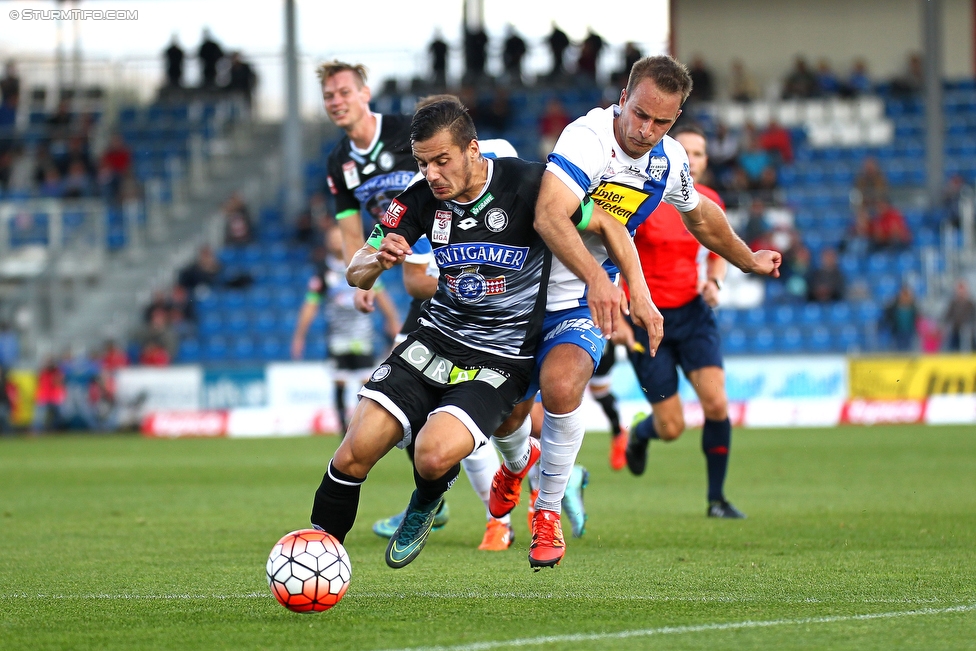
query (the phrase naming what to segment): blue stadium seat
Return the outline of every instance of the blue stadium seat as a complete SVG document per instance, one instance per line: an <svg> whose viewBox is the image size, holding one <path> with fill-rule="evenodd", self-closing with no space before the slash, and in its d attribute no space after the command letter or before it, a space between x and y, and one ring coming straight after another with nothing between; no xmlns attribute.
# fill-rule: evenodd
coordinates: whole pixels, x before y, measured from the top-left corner
<svg viewBox="0 0 976 651"><path fill-rule="evenodd" d="M786 289L784 284L782 281L775 279L770 279L765 282L765 299L767 303L774 304L787 300L789 297L786 293Z"/></svg>
<svg viewBox="0 0 976 651"><path fill-rule="evenodd" d="M720 329L724 331L728 331L735 326L737 318L737 310L729 308L724 308L716 311L716 319Z"/></svg>
<svg viewBox="0 0 976 651"><path fill-rule="evenodd" d="M290 350L285 339L273 336L263 336L260 340L259 347L260 357L265 361L277 361L288 360L290 357Z"/></svg>
<svg viewBox="0 0 976 651"><path fill-rule="evenodd" d="M777 348L780 353L797 353L801 351L803 347L803 339L801 330L794 326L789 326L781 331L777 338Z"/></svg>
<svg viewBox="0 0 976 651"><path fill-rule="evenodd" d="M766 322L766 314L762 307L756 307L745 310L741 312L741 317L739 322L752 328L763 326Z"/></svg>
<svg viewBox="0 0 976 651"><path fill-rule="evenodd" d="M864 348L864 344L860 329L856 326L852 324L847 324L840 327L837 331L837 341L842 352L854 352Z"/></svg>
<svg viewBox="0 0 976 651"><path fill-rule="evenodd" d="M276 313L270 309L266 309L257 313L253 320L252 327L257 334L268 335L275 333L278 328L278 319Z"/></svg>
<svg viewBox="0 0 976 651"><path fill-rule="evenodd" d="M241 309L246 305L246 301L243 292L234 290L223 292L222 293L220 301L225 309Z"/></svg>
<svg viewBox="0 0 976 651"><path fill-rule="evenodd" d="M247 294L247 303L250 308L258 310L263 310L270 307L272 303L272 292L268 289L263 287L250 290Z"/></svg>
<svg viewBox="0 0 976 651"><path fill-rule="evenodd" d="M180 344L174 361L181 363L196 363L201 361L201 347L197 339L184 339Z"/></svg>
<svg viewBox="0 0 976 651"><path fill-rule="evenodd" d="M793 324L796 318L795 313L795 309L789 305L782 305L773 309L772 323L779 327L788 326Z"/></svg>
<svg viewBox="0 0 976 651"><path fill-rule="evenodd" d="M219 336L205 338L202 348L202 352L201 356L204 362L222 362L227 360L229 352L228 342L225 337Z"/></svg>
<svg viewBox="0 0 976 651"><path fill-rule="evenodd" d="M199 324L200 334L203 336L210 336L218 334L223 331L223 320L220 313L216 311L209 310L200 315Z"/></svg>
<svg viewBox="0 0 976 651"><path fill-rule="evenodd" d="M826 327L822 326L816 326L810 331L807 343L807 348L813 352L829 352L833 346L833 342L830 330Z"/></svg>
<svg viewBox="0 0 976 651"><path fill-rule="evenodd" d="M303 293L297 289L287 286L281 286L276 288L273 294L273 303L276 309L287 311L297 311L300 307L303 301Z"/></svg>
<svg viewBox="0 0 976 651"><path fill-rule="evenodd" d="M818 325L822 323L824 319L823 314L823 309L821 305L816 303L809 303L804 305L800 314L800 321L803 325L812 326Z"/></svg>
<svg viewBox="0 0 976 651"><path fill-rule="evenodd" d="M224 324L225 331L229 333L239 333L247 330L250 326L250 320L248 312L242 309L234 309L227 312Z"/></svg>
<svg viewBox="0 0 976 651"><path fill-rule="evenodd" d="M747 349L747 338L745 333L742 329L734 328L722 337L722 347L725 354L734 355L744 354Z"/></svg>
<svg viewBox="0 0 976 651"><path fill-rule="evenodd" d="M231 349L231 356L236 361L253 361L256 357L257 349L254 339L249 335L235 337Z"/></svg>
<svg viewBox="0 0 976 651"><path fill-rule="evenodd" d="M850 323L853 318L853 314L850 305L846 302L842 301L831 304L827 309L828 319L832 325L841 326Z"/></svg>
<svg viewBox="0 0 976 651"><path fill-rule="evenodd" d="M760 354L767 354L775 352L776 344L775 332L771 328L763 327L756 330L752 340L752 344L751 348L753 353Z"/></svg>

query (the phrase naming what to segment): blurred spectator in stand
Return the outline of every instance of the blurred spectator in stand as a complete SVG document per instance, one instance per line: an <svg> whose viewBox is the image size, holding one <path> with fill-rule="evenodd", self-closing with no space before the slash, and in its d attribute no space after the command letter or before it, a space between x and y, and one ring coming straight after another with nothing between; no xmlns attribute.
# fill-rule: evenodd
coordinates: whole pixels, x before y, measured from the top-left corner
<svg viewBox="0 0 976 651"><path fill-rule="evenodd" d="M116 385L110 372L104 368L100 368L91 378L87 388L87 407L86 411L89 428L93 431L100 432L114 431L118 426L118 405L115 390Z"/></svg>
<svg viewBox="0 0 976 651"><path fill-rule="evenodd" d="M487 60L487 53L488 37L483 28L479 27L476 31L465 28L464 35L464 49L465 71L462 83L470 85L476 85L481 83L485 76L485 68Z"/></svg>
<svg viewBox="0 0 976 651"><path fill-rule="evenodd" d="M953 297L948 305L943 318L943 323L946 333L946 348L950 351L960 351L971 352L976 349L976 306L965 280L959 279L956 284Z"/></svg>
<svg viewBox="0 0 976 651"><path fill-rule="evenodd" d="M79 161L83 166L86 173L90 176L94 174L95 170L91 160L86 139L80 135L74 135L67 140L66 149L56 160L59 170L62 175L67 175L72 164Z"/></svg>
<svg viewBox="0 0 976 651"><path fill-rule="evenodd" d="M832 248L828 247L822 250L820 254L819 266L813 269L807 277L808 300L821 303L834 302L844 299L846 287L846 279L838 264L837 252Z"/></svg>
<svg viewBox="0 0 976 651"><path fill-rule="evenodd" d="M206 292L218 286L221 272L221 266L212 249L208 245L204 245L199 250L197 259L192 263L181 269L178 275L178 284L185 288L193 299L198 299L201 292Z"/></svg>
<svg viewBox="0 0 976 651"><path fill-rule="evenodd" d="M330 213L326 197L321 191L311 194L308 207L300 214L295 226L294 237L299 244L311 245L321 240L321 236L334 224L335 220Z"/></svg>
<svg viewBox="0 0 976 651"><path fill-rule="evenodd" d="M17 399L17 389L15 384L9 380L7 369L5 365L0 364L0 435L6 434L11 431L13 415L16 411Z"/></svg>
<svg viewBox="0 0 976 651"><path fill-rule="evenodd" d="M888 191L888 185L887 180L880 167L877 159L869 156L864 160L861 170L855 178L855 189L860 193L862 205L869 207L878 202L887 199Z"/></svg>
<svg viewBox="0 0 976 651"><path fill-rule="evenodd" d="M539 150L540 160L545 161L552 150L559 136L572 119L557 96L551 96L548 100L540 118L539 129Z"/></svg>
<svg viewBox="0 0 976 651"><path fill-rule="evenodd" d="M769 152L759 147L759 139L751 125L747 125L747 129L743 135L743 143L738 159L738 163L745 172L749 180L750 187L754 187L759 180L764 169L773 164L773 159Z"/></svg>
<svg viewBox="0 0 976 651"><path fill-rule="evenodd" d="M887 251L900 251L910 247L912 240L912 235L903 214L895 207L886 201L880 201L872 217L870 228L872 245L874 250Z"/></svg>
<svg viewBox="0 0 976 651"><path fill-rule="evenodd" d="M230 92L237 94L243 98L248 109L252 107L254 90L257 84L257 76L252 67L247 61L245 61L239 51L234 51L230 57L229 79L225 89Z"/></svg>
<svg viewBox="0 0 976 651"><path fill-rule="evenodd" d="M523 86L522 71L522 65L524 57L528 50L525 40L517 33L513 25L510 22L506 27L506 38L504 42L502 57L505 79L505 83L512 86Z"/></svg>
<svg viewBox="0 0 976 651"><path fill-rule="evenodd" d="M201 64L201 86L204 88L216 88L217 72L218 64L224 56L224 52L219 44L213 40L211 33L208 27L203 29L202 36L202 40L198 50L198 58Z"/></svg>
<svg viewBox="0 0 976 651"><path fill-rule="evenodd" d="M130 173L132 166L132 154L120 133L113 133L110 139L108 147L103 151L100 162L98 176L99 184L107 198L118 200L121 194L121 187L126 176Z"/></svg>
<svg viewBox="0 0 976 651"><path fill-rule="evenodd" d="M36 166L33 149L25 148L23 143L15 142L10 151L12 159L6 190L13 193L25 193L30 191L34 185L33 177Z"/></svg>
<svg viewBox="0 0 976 651"><path fill-rule="evenodd" d="M19 106L20 92L20 79L16 63L12 58L5 63L4 70L4 75L0 80L0 105L14 107Z"/></svg>
<svg viewBox="0 0 976 651"><path fill-rule="evenodd" d="M867 72L867 65L864 59L859 58L854 61L851 71L846 83L846 88L850 95L856 96L869 94L873 92L873 84Z"/></svg>
<svg viewBox="0 0 976 651"><path fill-rule="evenodd" d="M900 351L909 351L915 348L918 334L917 325L919 314L913 289L908 284L902 284L897 295L885 308L882 314L879 329L891 335L894 349Z"/></svg>
<svg viewBox="0 0 976 651"><path fill-rule="evenodd" d="M821 97L836 97L842 93L842 84L826 58L822 58L818 61L816 75L817 95Z"/></svg>
<svg viewBox="0 0 976 651"><path fill-rule="evenodd" d="M915 96L921 93L924 87L924 69L922 55L918 53L911 53L908 57L905 71L899 76L893 79L891 83L891 91L893 95L905 97L910 97Z"/></svg>
<svg viewBox="0 0 976 651"><path fill-rule="evenodd" d="M570 41L567 35L557 27L555 20L552 23L552 31L547 38L547 42L549 46L552 58L552 68L548 76L553 81L557 81L565 76L566 72L564 66L564 55L570 44Z"/></svg>
<svg viewBox="0 0 976 651"><path fill-rule="evenodd" d="M872 250L871 227L871 217L866 208L862 207L856 210L853 221L840 244L840 248L843 253L858 257L866 256Z"/></svg>
<svg viewBox="0 0 976 651"><path fill-rule="evenodd" d="M784 82L782 95L783 99L801 99L816 97L818 92L817 78L809 69L806 61L803 56L797 56L795 60L794 67Z"/></svg>
<svg viewBox="0 0 976 651"><path fill-rule="evenodd" d="M756 250L754 243L766 237L770 229L766 217L766 208L764 202L758 198L754 198L748 206L744 224L742 225L741 238L754 250Z"/></svg>
<svg viewBox="0 0 976 651"><path fill-rule="evenodd" d="M224 206L225 228L225 243L232 246L245 246L253 241L254 236L252 223L248 209L243 199L239 193L233 193Z"/></svg>
<svg viewBox="0 0 976 651"><path fill-rule="evenodd" d="M501 137L511 122L511 106L508 91L502 87L495 89L491 96L491 101L481 106L478 112L479 118L478 128L486 128L496 132L493 137Z"/></svg>
<svg viewBox="0 0 976 651"><path fill-rule="evenodd" d="M46 123L49 128L60 137L66 137L68 134L68 130L74 120L71 111L71 100L62 98L59 102L56 110L46 119Z"/></svg>
<svg viewBox="0 0 976 651"><path fill-rule="evenodd" d="M956 228L960 228L961 208L960 203L966 183L962 176L959 173L951 175L943 192L943 198L944 222L950 224Z"/></svg>
<svg viewBox="0 0 976 651"><path fill-rule="evenodd" d="M783 203L780 190L778 186L778 177L776 169L771 165L763 169L758 180L752 184L752 194L768 205L780 205Z"/></svg>
<svg viewBox="0 0 976 651"><path fill-rule="evenodd" d="M67 175L64 179L62 196L67 199L76 198L84 198L94 196L92 180L83 161L76 159L69 166Z"/></svg>
<svg viewBox="0 0 976 651"><path fill-rule="evenodd" d="M65 376L62 370L54 359L48 357L38 374L36 391L34 401L34 410L32 422L32 430L35 434L44 431L59 430L64 427L64 418L63 409L66 396Z"/></svg>
<svg viewBox="0 0 976 651"><path fill-rule="evenodd" d="M138 330L134 338L140 349L140 363L154 365L168 364L175 355L178 344L178 336L169 323L169 314L167 310L162 308L157 308L151 314L149 323ZM166 361L162 363L160 352L165 353Z"/></svg>
<svg viewBox="0 0 976 651"><path fill-rule="evenodd" d="M43 198L62 198L64 191L64 185L60 174L54 165L49 165L44 171L43 180L39 188L39 195Z"/></svg>
<svg viewBox="0 0 976 651"><path fill-rule="evenodd" d="M123 368L129 365L129 361L128 356L124 350L118 346L116 340L106 340L100 361L102 367L111 373L115 373L118 369Z"/></svg>
<svg viewBox="0 0 976 651"><path fill-rule="evenodd" d="M792 136L789 130L784 128L774 117L758 137L758 144L760 148L775 155L775 161L777 165L788 164L792 163L793 159Z"/></svg>
<svg viewBox="0 0 976 651"><path fill-rule="evenodd" d="M721 185L723 192L723 197L728 208L741 208L748 207L751 203L752 199L751 192L751 183L744 169L736 163L731 168L724 181Z"/></svg>
<svg viewBox="0 0 976 651"><path fill-rule="evenodd" d="M730 98L735 101L740 102L751 102L759 97L759 87L754 77L747 70L743 62L739 59L734 59L731 64L730 85Z"/></svg>
<svg viewBox="0 0 976 651"><path fill-rule="evenodd" d="M174 285L171 290L167 312L169 322L171 327L176 333L178 337L183 337L192 334L195 327L196 318L195 305L190 299L186 289L178 285Z"/></svg>
<svg viewBox="0 0 976 651"><path fill-rule="evenodd" d="M715 95L713 74L700 55L696 55L693 59L689 69L693 84L691 94L688 98L693 101L707 102L713 100Z"/></svg>
<svg viewBox="0 0 976 651"><path fill-rule="evenodd" d="M586 36L581 45L577 63L577 74L581 76L586 82L596 84L598 66L601 53L606 45L605 40L590 28L588 28Z"/></svg>
<svg viewBox="0 0 976 651"><path fill-rule="evenodd" d="M787 296L795 302L805 302L809 296L809 278L812 270L811 255L809 250L804 245L800 245L792 251L790 256L784 259L781 269L781 280L784 284Z"/></svg>
<svg viewBox="0 0 976 651"><path fill-rule="evenodd" d="M185 55L184 50L180 47L177 34L174 33L169 46L164 52L164 56L166 69L166 83L169 88L181 88L183 84L184 65Z"/></svg>
<svg viewBox="0 0 976 651"><path fill-rule="evenodd" d="M623 59L622 68L614 72L611 77L611 84L614 90L625 87L629 78L630 71L636 61L640 60L643 55L637 44L632 41L628 41L625 45L622 54Z"/></svg>
<svg viewBox="0 0 976 651"><path fill-rule="evenodd" d="M169 310L171 306L169 298L166 291L162 289L154 289L151 294L150 303L143 309L143 323L147 325L150 321L153 313L158 309Z"/></svg>
<svg viewBox="0 0 976 651"><path fill-rule="evenodd" d="M709 139L708 146L709 167L714 170L715 176L721 181L726 175L737 160L739 152L739 139L738 135L729 130L723 122L718 122L714 136Z"/></svg>
<svg viewBox="0 0 976 651"><path fill-rule="evenodd" d="M439 89L445 88L447 84L446 76L447 60L449 50L449 46L443 39L440 29L436 28L434 34L433 39L427 48L431 58L432 83Z"/></svg>

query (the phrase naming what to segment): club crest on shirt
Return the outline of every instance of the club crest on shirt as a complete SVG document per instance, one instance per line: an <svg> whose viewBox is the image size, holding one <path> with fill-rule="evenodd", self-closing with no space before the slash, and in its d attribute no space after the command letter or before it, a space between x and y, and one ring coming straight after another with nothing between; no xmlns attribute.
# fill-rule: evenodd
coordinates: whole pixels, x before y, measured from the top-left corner
<svg viewBox="0 0 976 651"><path fill-rule="evenodd" d="M431 238L431 243L444 244L449 243L452 218L453 216L452 211L437 210L434 214L434 222L432 227Z"/></svg>
<svg viewBox="0 0 976 651"><path fill-rule="evenodd" d="M647 169L647 174L656 181L661 181L668 168L668 159L663 156L654 156L650 157Z"/></svg>
<svg viewBox="0 0 976 651"><path fill-rule="evenodd" d="M380 168L385 171L389 171L393 166L395 162L394 157L392 153L388 151L383 151L379 156L377 162Z"/></svg>
<svg viewBox="0 0 976 651"><path fill-rule="evenodd" d="M389 364L384 364L375 369L370 378L371 381L375 382L379 382L383 380L391 374L391 368Z"/></svg>
<svg viewBox="0 0 976 651"><path fill-rule="evenodd" d="M507 213L502 208L493 208L485 214L485 225L490 230L497 233L502 231L508 226L509 220Z"/></svg>

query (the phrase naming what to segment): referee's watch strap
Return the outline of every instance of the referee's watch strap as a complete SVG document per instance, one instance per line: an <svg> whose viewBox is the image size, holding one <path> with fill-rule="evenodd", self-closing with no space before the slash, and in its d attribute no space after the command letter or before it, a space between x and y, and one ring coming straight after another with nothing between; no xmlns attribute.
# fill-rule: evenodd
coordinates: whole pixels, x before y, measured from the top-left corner
<svg viewBox="0 0 976 651"><path fill-rule="evenodd" d="M711 282L714 283L718 290L722 290L724 284L722 280L718 278L712 277L708 279L710 283Z"/></svg>

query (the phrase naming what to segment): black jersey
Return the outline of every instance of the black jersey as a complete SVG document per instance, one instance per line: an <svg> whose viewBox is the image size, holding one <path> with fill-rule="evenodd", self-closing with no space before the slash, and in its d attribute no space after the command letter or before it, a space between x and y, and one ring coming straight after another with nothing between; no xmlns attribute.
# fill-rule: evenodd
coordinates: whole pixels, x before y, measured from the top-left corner
<svg viewBox="0 0 976 651"><path fill-rule="evenodd" d="M533 357L543 320L551 255L533 226L535 206L545 165L512 158L488 160L488 182L483 192L472 202L464 204L436 199L427 183L417 183L393 200L368 242L377 249L386 233L400 233L411 245L424 234L429 238L440 274L437 291L425 308L420 322L470 348L510 358L523 359Z"/></svg>
<svg viewBox="0 0 976 651"><path fill-rule="evenodd" d="M329 188L335 197L337 219L342 219L357 211L364 213L362 217L364 228L368 228L383 215L393 198L407 187L418 170L411 148L409 133L412 118L408 116L376 114L377 130L369 149L365 152L354 149L348 136L344 137L329 155L327 168Z"/></svg>

